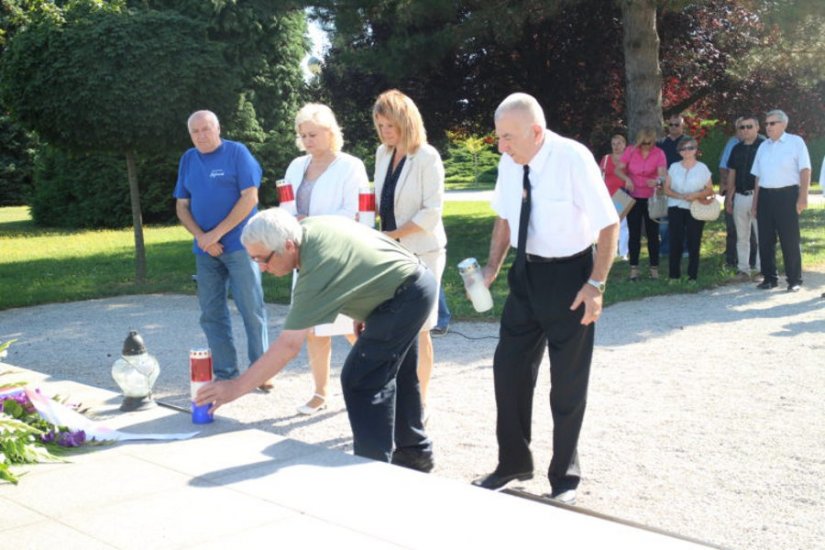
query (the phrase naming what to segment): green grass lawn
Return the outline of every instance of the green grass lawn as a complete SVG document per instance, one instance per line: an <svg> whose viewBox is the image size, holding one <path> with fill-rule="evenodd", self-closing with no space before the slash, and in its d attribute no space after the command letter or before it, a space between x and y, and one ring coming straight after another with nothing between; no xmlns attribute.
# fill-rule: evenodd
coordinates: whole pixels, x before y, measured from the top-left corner
<svg viewBox="0 0 825 550"><path fill-rule="evenodd" d="M191 236L180 226L161 227L151 226L145 228L148 273L146 285L137 286L134 282L133 230L65 230L37 228L31 221L26 207L4 207L0 212L0 310L46 303L72 301L126 294L169 292L194 294L195 288L191 278L194 271L194 261L191 251ZM493 320L499 318L506 293L506 277L500 276L492 287L496 308L487 314L476 314L466 297L456 266L463 258L476 257L482 264L486 261L494 216L487 202L448 202L445 207L444 220L449 239L447 268L443 279L449 303L456 319ZM670 286L666 281L666 258L660 262L663 279L659 281L645 280L635 283L627 282L628 267L626 262L617 262L612 269L605 300L607 304L654 295L690 292L726 283L734 274L723 265L724 223L721 219L706 226L703 242L699 284L691 288L684 282ZM825 206L819 205L805 212L802 218L803 264L807 270L825 265ZM265 276L263 282L267 302L288 303L290 279ZM643 251L641 266L648 265ZM514 256L511 251L505 270Z"/></svg>

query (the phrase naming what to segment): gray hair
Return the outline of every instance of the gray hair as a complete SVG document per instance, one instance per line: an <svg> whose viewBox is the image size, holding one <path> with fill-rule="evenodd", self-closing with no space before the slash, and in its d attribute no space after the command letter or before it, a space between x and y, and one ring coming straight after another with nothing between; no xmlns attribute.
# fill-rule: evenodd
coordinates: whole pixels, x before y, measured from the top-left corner
<svg viewBox="0 0 825 550"><path fill-rule="evenodd" d="M210 120L216 128L220 128L220 124L217 116L212 112L208 110L200 110L192 113L189 117L187 121L187 126L190 130L193 121L200 118L206 118Z"/></svg>
<svg viewBox="0 0 825 550"><path fill-rule="evenodd" d="M305 151L300 135L300 125L307 122L311 122L324 129L331 132L330 149L336 153L340 152L343 146L343 134L334 114L330 108L324 104L314 103L310 103L303 106L298 112L295 119L296 143L299 150Z"/></svg>
<svg viewBox="0 0 825 550"><path fill-rule="evenodd" d="M261 244L271 251L279 255L283 254L285 250L285 245L288 240L293 241L297 247L301 245L303 233L300 225L295 217L281 208L274 207L259 212L253 216L245 226L241 236L241 242L245 246L255 243Z"/></svg>
<svg viewBox="0 0 825 550"><path fill-rule="evenodd" d="M498 120L506 113L514 111L519 111L525 113L531 122L537 124L543 128L546 128L546 120L543 110L537 100L532 96L527 93L514 93L505 98L497 108L494 115L494 120Z"/></svg>
<svg viewBox="0 0 825 550"><path fill-rule="evenodd" d="M772 116L776 117L782 122L787 124L789 122L789 118L785 112L778 109L769 111L766 115L766 118Z"/></svg>

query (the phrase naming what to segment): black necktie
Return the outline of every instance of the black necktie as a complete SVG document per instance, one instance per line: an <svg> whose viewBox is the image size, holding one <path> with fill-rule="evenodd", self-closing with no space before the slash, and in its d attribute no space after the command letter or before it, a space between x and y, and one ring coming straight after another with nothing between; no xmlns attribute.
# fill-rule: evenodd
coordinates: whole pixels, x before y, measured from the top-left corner
<svg viewBox="0 0 825 550"><path fill-rule="evenodd" d="M526 250L527 230L528 230L531 205L531 190L529 178L529 165L524 164L523 168L524 172L523 177L523 192L519 223L519 229L517 245L516 262L525 260Z"/></svg>

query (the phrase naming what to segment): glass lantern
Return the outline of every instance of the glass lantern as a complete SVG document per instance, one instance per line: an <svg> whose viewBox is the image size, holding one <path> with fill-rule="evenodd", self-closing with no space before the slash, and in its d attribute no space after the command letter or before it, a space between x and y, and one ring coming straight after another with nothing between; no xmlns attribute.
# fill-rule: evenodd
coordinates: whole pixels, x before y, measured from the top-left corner
<svg viewBox="0 0 825 550"><path fill-rule="evenodd" d="M124 398L119 410L126 411L142 410L154 406L152 398L152 389L160 373L159 365L155 357L148 353L142 338L137 331L131 331L123 343L122 355L112 364L112 376L114 380L122 390Z"/></svg>

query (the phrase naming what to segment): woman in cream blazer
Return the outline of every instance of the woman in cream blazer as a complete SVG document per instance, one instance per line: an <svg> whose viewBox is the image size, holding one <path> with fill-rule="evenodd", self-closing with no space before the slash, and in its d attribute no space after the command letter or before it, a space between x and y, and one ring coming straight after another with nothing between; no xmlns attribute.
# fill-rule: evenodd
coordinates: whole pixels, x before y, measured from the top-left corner
<svg viewBox="0 0 825 550"><path fill-rule="evenodd" d="M378 213L382 216L382 230L419 257L435 276L439 285L446 261L446 236L442 220L444 189L444 168L439 153L426 142L426 134L419 111L410 98L395 89L379 95L373 109L373 118L381 144L376 153L374 181ZM427 391L434 360L433 348L429 330L437 323L437 300L430 315L419 335L418 373L425 422L428 416L427 406Z"/></svg>

